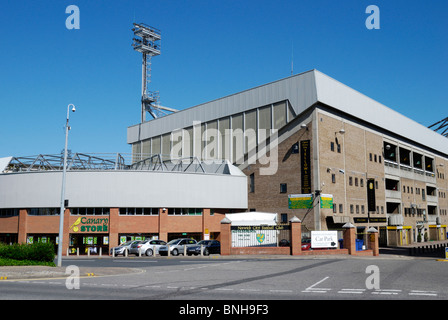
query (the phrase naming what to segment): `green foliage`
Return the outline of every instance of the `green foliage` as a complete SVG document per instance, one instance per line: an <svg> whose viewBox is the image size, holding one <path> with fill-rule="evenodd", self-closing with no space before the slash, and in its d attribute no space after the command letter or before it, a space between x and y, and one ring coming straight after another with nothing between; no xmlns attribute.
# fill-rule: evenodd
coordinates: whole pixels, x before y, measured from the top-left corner
<svg viewBox="0 0 448 320"><path fill-rule="evenodd" d="M0 258L16 260L23 261L27 260L31 261L44 262L54 262L55 253L54 244L52 243L34 243L32 244L11 244L13 245L0 244Z"/></svg>

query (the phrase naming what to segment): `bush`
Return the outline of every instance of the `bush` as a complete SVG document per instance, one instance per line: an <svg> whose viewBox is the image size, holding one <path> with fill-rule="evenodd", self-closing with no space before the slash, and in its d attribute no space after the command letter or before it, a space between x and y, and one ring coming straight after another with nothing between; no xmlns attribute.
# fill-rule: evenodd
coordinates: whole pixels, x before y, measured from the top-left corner
<svg viewBox="0 0 448 320"><path fill-rule="evenodd" d="M45 262L53 262L55 257L54 244L52 243L35 243L33 244L11 244L13 245L0 244L0 257L7 259L20 260L27 260Z"/></svg>

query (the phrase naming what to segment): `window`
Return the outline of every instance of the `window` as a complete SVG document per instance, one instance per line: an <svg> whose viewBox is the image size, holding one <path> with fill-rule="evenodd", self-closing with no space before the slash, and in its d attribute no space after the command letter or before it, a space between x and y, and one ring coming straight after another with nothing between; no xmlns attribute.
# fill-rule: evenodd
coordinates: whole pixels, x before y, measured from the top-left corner
<svg viewBox="0 0 448 320"><path fill-rule="evenodd" d="M188 216L197 215L202 215L202 211L204 210L197 208L168 208L168 215L190 215Z"/></svg>
<svg viewBox="0 0 448 320"><path fill-rule="evenodd" d="M119 208L119 215L158 215L159 213L159 208Z"/></svg>
<svg viewBox="0 0 448 320"><path fill-rule="evenodd" d="M14 208L10 209L8 208L4 208L6 209L0 209L0 216L18 216L19 214L19 209Z"/></svg>
<svg viewBox="0 0 448 320"><path fill-rule="evenodd" d="M337 204L333 203L333 213L337 213Z"/></svg>
<svg viewBox="0 0 448 320"><path fill-rule="evenodd" d="M59 215L60 209L61 208L33 208L29 209L29 215L39 216L46 215Z"/></svg>
<svg viewBox="0 0 448 320"><path fill-rule="evenodd" d="M285 213L281 213L281 223L287 223L288 221L288 215Z"/></svg>
<svg viewBox="0 0 448 320"><path fill-rule="evenodd" d="M287 191L287 184L285 183L281 183L280 186L280 193L286 193Z"/></svg>
<svg viewBox="0 0 448 320"><path fill-rule="evenodd" d="M335 174L332 174L332 183L336 183L336 181Z"/></svg>
<svg viewBox="0 0 448 320"><path fill-rule="evenodd" d="M108 208L96 208L88 207L86 208L70 208L71 215L109 215L110 209ZM58 212L57 214L59 214L59 209Z"/></svg>
<svg viewBox="0 0 448 320"><path fill-rule="evenodd" d="M254 173L250 174L250 193L254 193L255 191L255 187L254 182L255 184L254 177Z"/></svg>
<svg viewBox="0 0 448 320"><path fill-rule="evenodd" d="M339 213L343 213L343 205L341 204L339 204Z"/></svg>
<svg viewBox="0 0 448 320"><path fill-rule="evenodd" d="M334 146L334 142L330 142L330 150L334 152L335 151Z"/></svg>

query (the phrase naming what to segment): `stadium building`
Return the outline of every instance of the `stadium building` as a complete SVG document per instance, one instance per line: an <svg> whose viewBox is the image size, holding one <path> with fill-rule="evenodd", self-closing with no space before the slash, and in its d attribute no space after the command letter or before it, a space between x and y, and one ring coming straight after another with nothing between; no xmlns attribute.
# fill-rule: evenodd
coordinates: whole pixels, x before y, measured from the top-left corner
<svg viewBox="0 0 448 320"><path fill-rule="evenodd" d="M76 154L69 156L66 183L63 245L62 254L92 252L107 254L109 248L129 240L142 240L146 238L158 238L166 241L182 237L200 239L219 239L220 223L227 213L234 211L243 211L247 208L246 177L240 170L227 161L202 162L193 157L165 160L159 155L154 155L140 161L132 161L122 154L104 155ZM63 155L40 155L32 157L10 157L0 159L0 242L9 243L58 242L61 196Z"/></svg>
<svg viewBox="0 0 448 320"><path fill-rule="evenodd" d="M248 195L248 211L278 212L278 220L286 222L293 216L300 217L304 234L312 230L339 230L347 222L354 224L361 235L369 226L379 229L381 244L400 245L421 241L446 239L446 231L448 204L448 144L446 138L324 74L316 70L313 70L231 95L132 126L128 128L128 143L132 145L133 161L138 162L152 154L161 154L165 157L195 157L205 162L218 159L226 159L243 171L248 178L244 192Z"/></svg>

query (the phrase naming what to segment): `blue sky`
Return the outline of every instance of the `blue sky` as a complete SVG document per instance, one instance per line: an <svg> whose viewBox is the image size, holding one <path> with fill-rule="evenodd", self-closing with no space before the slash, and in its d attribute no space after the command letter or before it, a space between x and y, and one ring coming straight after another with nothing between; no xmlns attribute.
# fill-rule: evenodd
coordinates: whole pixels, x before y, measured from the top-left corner
<svg viewBox="0 0 448 320"><path fill-rule="evenodd" d="M60 153L64 146L64 128L67 104L76 104L77 112L70 115L71 126L69 148L75 152L98 153L131 152L126 142L126 128L140 121L141 55L132 49L132 22L144 22L162 31L162 55L153 58L152 90L160 92L162 105L182 109L289 76L293 56L295 74L315 68L422 124L428 126L448 116L448 60L448 0L417 1L384 0L291 0L274 1L252 0L191 1L169 0L150 1L56 0L3 0L0 7L0 157ZM64 24L68 16L64 10L73 3L80 9L80 30L68 30ZM368 30L365 25L367 6L373 4L380 8L380 30Z"/></svg>

